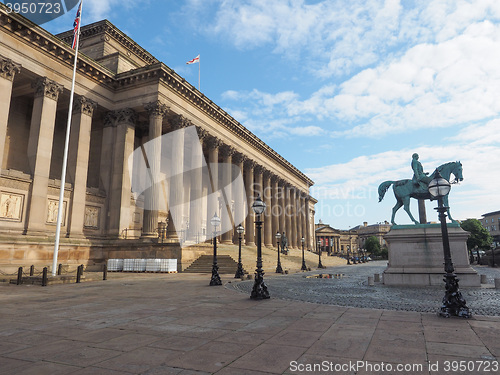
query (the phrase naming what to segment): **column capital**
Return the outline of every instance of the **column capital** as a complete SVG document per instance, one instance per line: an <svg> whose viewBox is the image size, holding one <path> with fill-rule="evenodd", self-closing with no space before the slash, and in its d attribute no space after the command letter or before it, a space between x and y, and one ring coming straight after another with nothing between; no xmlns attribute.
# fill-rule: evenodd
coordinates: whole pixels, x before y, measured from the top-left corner
<svg viewBox="0 0 500 375"><path fill-rule="evenodd" d="M259 174L263 174L265 170L265 168L261 165L257 164L254 168L255 173Z"/></svg>
<svg viewBox="0 0 500 375"><path fill-rule="evenodd" d="M14 77L16 73L20 73L21 69L21 65L13 62L11 59L5 58L1 56L0 57L0 77L13 81Z"/></svg>
<svg viewBox="0 0 500 375"><path fill-rule="evenodd" d="M159 117L164 118L167 113L168 113L169 109L169 107L160 101L158 100L156 101L155 101L144 104L144 108L148 113L150 117Z"/></svg>
<svg viewBox="0 0 500 375"><path fill-rule="evenodd" d="M266 169L265 168L263 174L265 179L271 179L271 178L273 175L274 174L270 171Z"/></svg>
<svg viewBox="0 0 500 375"><path fill-rule="evenodd" d="M212 135L208 135L206 143L208 148L211 149L217 149L224 144L223 143L219 138L218 138Z"/></svg>
<svg viewBox="0 0 500 375"><path fill-rule="evenodd" d="M247 158L247 160L245 160L244 165L245 169L254 169L257 164L254 160Z"/></svg>
<svg viewBox="0 0 500 375"><path fill-rule="evenodd" d="M35 97L39 97L44 96L51 99L57 101L59 95L63 90L63 86L53 81L46 77L39 77L36 81L32 82L32 86L35 90Z"/></svg>
<svg viewBox="0 0 500 375"><path fill-rule="evenodd" d="M220 154L224 157L229 157L233 155L237 151L232 147L228 145L224 144L220 147Z"/></svg>
<svg viewBox="0 0 500 375"><path fill-rule="evenodd" d="M272 174L271 177L271 182L274 183L279 183L280 179L280 177L275 174Z"/></svg>
<svg viewBox="0 0 500 375"><path fill-rule="evenodd" d="M248 160L248 157L245 155L239 152L236 152L233 156L233 161L237 164L241 163L245 163L246 160Z"/></svg>
<svg viewBox="0 0 500 375"><path fill-rule="evenodd" d="M137 119L137 114L133 109L129 108L122 109L111 111L106 114L104 121L104 127L111 127L109 126L115 127L119 124L123 123L127 123L135 126Z"/></svg>
<svg viewBox="0 0 500 375"><path fill-rule="evenodd" d="M205 141L207 140L209 135L208 131L203 128L200 126L196 125L196 129L198 136L201 141Z"/></svg>
<svg viewBox="0 0 500 375"><path fill-rule="evenodd" d="M89 116L92 117L94 111L97 106L97 102L94 101L85 97L86 96L80 96L75 99L75 101L73 107L73 112L78 113L84 114Z"/></svg>
<svg viewBox="0 0 500 375"><path fill-rule="evenodd" d="M171 125L173 130L177 130L185 128L193 125L191 121L182 115L175 115L171 121Z"/></svg>

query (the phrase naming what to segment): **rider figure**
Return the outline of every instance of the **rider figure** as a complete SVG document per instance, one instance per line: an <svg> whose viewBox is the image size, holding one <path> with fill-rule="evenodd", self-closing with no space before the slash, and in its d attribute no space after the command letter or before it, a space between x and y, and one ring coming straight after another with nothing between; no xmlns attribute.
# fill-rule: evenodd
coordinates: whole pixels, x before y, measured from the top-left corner
<svg viewBox="0 0 500 375"><path fill-rule="evenodd" d="M412 161L411 163L412 169L414 173L412 180L414 184L420 188L420 190L427 191L428 187L428 185L431 180L428 176L429 173L425 172L423 172L423 168L421 163L418 161L419 157L420 156L416 153L415 152L412 156Z"/></svg>

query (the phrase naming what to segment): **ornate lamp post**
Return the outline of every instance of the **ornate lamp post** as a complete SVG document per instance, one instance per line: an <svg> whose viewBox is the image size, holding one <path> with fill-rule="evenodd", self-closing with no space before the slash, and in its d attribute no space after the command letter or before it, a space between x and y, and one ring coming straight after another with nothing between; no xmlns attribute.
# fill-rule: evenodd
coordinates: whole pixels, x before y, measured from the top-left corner
<svg viewBox="0 0 500 375"><path fill-rule="evenodd" d="M265 210L266 206L259 196L253 204L252 208L254 212L257 216L256 218L257 236L256 240L257 242L257 267L256 271L255 280L251 294L250 299L266 299L270 298L269 293L265 284L263 278L264 273L262 269L262 258L261 237L261 233L262 225L261 216Z"/></svg>
<svg viewBox="0 0 500 375"><path fill-rule="evenodd" d="M441 226L442 238L444 253L445 275L446 291L442 303L439 315L443 317L457 316L465 318L470 318L471 314L465 300L462 296L459 287L458 279L454 271L454 267L452 261L445 213L448 208L443 205L442 198L448 194L451 188L450 183L440 175L439 170L436 170L434 179L430 181L428 188L430 195L438 200L438 206L436 209L439 213L439 218Z"/></svg>
<svg viewBox="0 0 500 375"><path fill-rule="evenodd" d="M244 273L241 258L241 251L242 235L244 232L244 228L241 224L236 228L236 232L238 233L239 244L238 261L237 270L235 274L235 278L240 278L244 276Z"/></svg>
<svg viewBox="0 0 500 375"><path fill-rule="evenodd" d="M305 238L303 237L301 238L302 248L302 264L301 269L302 271L306 271L307 269L305 262L304 247L305 242Z"/></svg>
<svg viewBox="0 0 500 375"><path fill-rule="evenodd" d="M319 258L318 267L320 269L324 268L322 264L321 257L322 250L321 247L321 240L318 240L318 254Z"/></svg>
<svg viewBox="0 0 500 375"><path fill-rule="evenodd" d="M347 245L347 265L351 265L350 260L350 245Z"/></svg>
<svg viewBox="0 0 500 375"><path fill-rule="evenodd" d="M275 237L277 241L277 256L278 254L277 262L276 273L283 273L283 271L280 260L280 243L281 235L279 231L278 231L275 236Z"/></svg>
<svg viewBox="0 0 500 375"><path fill-rule="evenodd" d="M217 228L220 224L221 220L217 215L216 212L210 220L211 224L214 228L213 245L214 245L213 252L213 258L212 275L210 283L210 286L222 285L222 281L221 280L218 272L217 257Z"/></svg>

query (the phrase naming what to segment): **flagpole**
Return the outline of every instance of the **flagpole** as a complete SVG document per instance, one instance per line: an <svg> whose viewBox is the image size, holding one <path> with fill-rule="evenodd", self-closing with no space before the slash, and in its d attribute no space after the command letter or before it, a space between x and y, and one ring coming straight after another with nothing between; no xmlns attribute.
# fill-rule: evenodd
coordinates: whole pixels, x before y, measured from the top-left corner
<svg viewBox="0 0 500 375"><path fill-rule="evenodd" d="M76 41L74 62L72 82L68 114L68 118L66 130L65 145L63 157L63 162L61 176L61 182L58 207L57 223L54 248L52 271L52 276L56 276L58 258L59 246L63 212L64 191L66 176L67 163L69 147L70 134L72 117L75 85L77 64L79 45L81 23L83 6L83 0L81 2L79 6L80 12L78 23L78 29L76 37Z"/></svg>
<svg viewBox="0 0 500 375"><path fill-rule="evenodd" d="M198 56L200 56L198 61L199 65L199 82L198 89L201 93L200 77L201 71L201 54Z"/></svg>

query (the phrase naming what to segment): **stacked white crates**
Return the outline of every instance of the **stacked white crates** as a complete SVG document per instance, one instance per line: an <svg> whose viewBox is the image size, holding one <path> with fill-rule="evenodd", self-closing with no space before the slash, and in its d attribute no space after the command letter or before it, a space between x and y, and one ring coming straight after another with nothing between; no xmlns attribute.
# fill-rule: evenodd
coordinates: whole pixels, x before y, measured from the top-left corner
<svg viewBox="0 0 500 375"><path fill-rule="evenodd" d="M176 273L177 271L177 259L160 259L161 262L160 267L160 272Z"/></svg>
<svg viewBox="0 0 500 375"><path fill-rule="evenodd" d="M107 263L107 267L108 271L112 272L116 272L123 271L124 261L123 259L109 259Z"/></svg>
<svg viewBox="0 0 500 375"><path fill-rule="evenodd" d="M133 271L136 272L145 272L146 270L146 259L134 259L134 267Z"/></svg>
<svg viewBox="0 0 500 375"><path fill-rule="evenodd" d="M160 270L161 259L147 259L146 264L146 272L159 272Z"/></svg>
<svg viewBox="0 0 500 375"><path fill-rule="evenodd" d="M177 273L177 259L109 259L107 263L108 265L108 271L115 272L121 271L126 272L152 272Z"/></svg>
<svg viewBox="0 0 500 375"><path fill-rule="evenodd" d="M124 259L124 263L123 270L125 272L133 272L134 270L134 259Z"/></svg>

